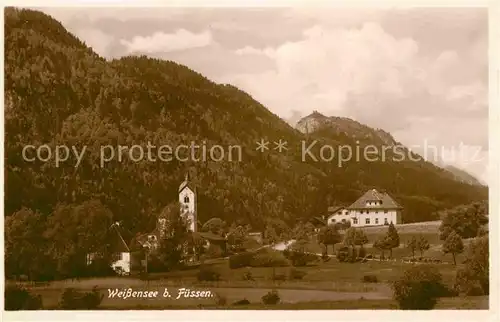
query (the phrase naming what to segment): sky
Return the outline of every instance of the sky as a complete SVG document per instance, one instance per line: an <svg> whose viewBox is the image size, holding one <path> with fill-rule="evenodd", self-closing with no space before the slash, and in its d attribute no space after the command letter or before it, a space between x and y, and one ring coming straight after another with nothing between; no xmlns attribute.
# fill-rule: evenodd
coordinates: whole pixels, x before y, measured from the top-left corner
<svg viewBox="0 0 500 322"><path fill-rule="evenodd" d="M233 84L246 92L292 125L315 110L327 116L344 116L390 133L400 142L433 161L435 149L445 162L466 170L484 182L488 182L488 22L487 8L401 8L397 9L353 8L283 7L276 8L45 8L41 10L51 15L100 55L109 59L134 54L143 54L184 64L216 82Z"/></svg>

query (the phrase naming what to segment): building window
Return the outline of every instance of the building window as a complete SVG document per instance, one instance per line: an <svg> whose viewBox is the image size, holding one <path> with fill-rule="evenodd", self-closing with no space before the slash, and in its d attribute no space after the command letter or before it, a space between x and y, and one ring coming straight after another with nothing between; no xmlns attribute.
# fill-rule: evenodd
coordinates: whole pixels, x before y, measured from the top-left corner
<svg viewBox="0 0 500 322"><path fill-rule="evenodd" d="M342 219L342 223L345 223L347 221L344 219Z"/></svg>
<svg viewBox="0 0 500 322"><path fill-rule="evenodd" d="M375 218L375 224L378 224L379 223L379 219L377 218Z"/></svg>
<svg viewBox="0 0 500 322"><path fill-rule="evenodd" d="M375 214L378 214L378 210L375 210Z"/></svg>
<svg viewBox="0 0 500 322"><path fill-rule="evenodd" d="M384 225L388 225L388 221L387 218L384 218Z"/></svg>
<svg viewBox="0 0 500 322"><path fill-rule="evenodd" d="M353 220L353 224L358 224L358 219L356 218L351 219Z"/></svg>
<svg viewBox="0 0 500 322"><path fill-rule="evenodd" d="M337 213L340 215L343 213L340 211Z"/></svg>
<svg viewBox="0 0 500 322"><path fill-rule="evenodd" d="M184 202L187 203L189 203L189 197L187 196L184 197Z"/></svg>
<svg viewBox="0 0 500 322"><path fill-rule="evenodd" d="M336 219L334 218L330 221L334 223L336 222Z"/></svg>
<svg viewBox="0 0 500 322"><path fill-rule="evenodd" d="M386 210L383 212L387 214L388 212L388 210Z"/></svg>
<svg viewBox="0 0 500 322"><path fill-rule="evenodd" d="M348 211L345 211L345 215L349 214L348 213Z"/></svg>
<svg viewBox="0 0 500 322"><path fill-rule="evenodd" d="M366 218L365 221L366 224L370 224L370 218Z"/></svg>

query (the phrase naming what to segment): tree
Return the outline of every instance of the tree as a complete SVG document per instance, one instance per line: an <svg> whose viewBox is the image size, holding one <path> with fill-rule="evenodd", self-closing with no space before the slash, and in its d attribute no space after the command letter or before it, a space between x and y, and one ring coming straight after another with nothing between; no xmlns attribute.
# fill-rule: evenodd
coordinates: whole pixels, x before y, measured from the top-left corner
<svg viewBox="0 0 500 322"><path fill-rule="evenodd" d="M445 240L452 231L455 231L461 238L465 239L478 236L483 226L488 223L487 210L488 212L487 203L472 203L474 204L459 206L448 210L444 213L440 228L440 236L441 240Z"/></svg>
<svg viewBox="0 0 500 322"><path fill-rule="evenodd" d="M353 249L354 249L356 244L355 245L357 234L357 229L354 227L350 227L346 232L344 236L343 243L344 245L352 248Z"/></svg>
<svg viewBox="0 0 500 322"><path fill-rule="evenodd" d="M45 255L48 247L48 241L44 238L43 234L46 227L46 219L42 215L27 208L24 208L10 216L5 218L5 272L7 277L12 277L21 275L25 275L31 280L35 280L44 275L47 269L51 269L51 258Z"/></svg>
<svg viewBox="0 0 500 322"><path fill-rule="evenodd" d="M384 251L388 249L386 241L385 236L381 236L374 242L373 247L381 252L381 259L384 259L385 257Z"/></svg>
<svg viewBox="0 0 500 322"><path fill-rule="evenodd" d="M410 250L412 254L412 258L415 258L415 252L418 247L418 243L416 238L414 236L407 242L406 247L406 248Z"/></svg>
<svg viewBox="0 0 500 322"><path fill-rule="evenodd" d="M400 246L400 239L397 231L393 223L390 223L385 240L384 244L390 252L390 257L392 260L392 252L393 248L396 248Z"/></svg>
<svg viewBox="0 0 500 322"><path fill-rule="evenodd" d="M444 253L451 253L453 257L453 262L455 266L456 264L456 254L461 253L463 252L464 248L463 242L461 238L456 232L452 231L448 236L445 241L442 247Z"/></svg>
<svg viewBox="0 0 500 322"><path fill-rule="evenodd" d="M113 229L113 215L109 209L98 200L91 200L78 204L63 204L57 205L47 224L48 227L44 234L46 239L51 241L50 245L48 249L48 253L57 264L57 270L61 277L75 277L82 276L87 269L87 256L92 253L95 258L109 265L111 264L113 251L110 241L113 240L112 234L116 233Z"/></svg>
<svg viewBox="0 0 500 322"><path fill-rule="evenodd" d="M443 295L443 291L445 287L442 281L442 277L438 270L434 267L426 265L420 265L416 266L413 266L405 270L404 274L397 280L393 283L394 299L399 303L399 307L404 310L429 310L433 308L437 302L437 298Z"/></svg>
<svg viewBox="0 0 500 322"><path fill-rule="evenodd" d="M275 230L271 225L267 225L263 235L265 243L268 244L273 245L278 242L278 236Z"/></svg>
<svg viewBox="0 0 500 322"><path fill-rule="evenodd" d="M240 251L244 250L244 246L243 245L247 237L248 232L246 228L245 227L240 225L241 226L232 225L230 228L228 233L226 237L227 238L227 242L231 251Z"/></svg>
<svg viewBox="0 0 500 322"><path fill-rule="evenodd" d="M421 236L420 236L417 243L417 248L419 249L421 257L423 257L423 253L429 249L430 247L428 240L425 237Z"/></svg>
<svg viewBox="0 0 500 322"><path fill-rule="evenodd" d="M365 233L362 229L357 229L355 233L354 244L358 246L360 246L360 248L363 248L364 245L368 243L368 239Z"/></svg>
<svg viewBox="0 0 500 322"><path fill-rule="evenodd" d="M188 255L189 239L191 235L188 229L188 224L183 216L180 215L180 206L176 203L172 203L163 209L161 217L165 218L167 222L166 227L159 244L159 256L166 269L169 270L176 268L183 264Z"/></svg>
<svg viewBox="0 0 500 322"><path fill-rule="evenodd" d="M226 224L222 219L218 218L212 218L209 220L203 225L201 230L206 232L210 232L217 235L222 236L226 227Z"/></svg>
<svg viewBox="0 0 500 322"><path fill-rule="evenodd" d="M326 226L321 228L318 234L318 242L321 244L325 245L325 253L328 254L328 245L332 245L332 253L334 253L335 249L335 244L340 243L342 239L339 233L335 227L333 226Z"/></svg>
<svg viewBox="0 0 500 322"><path fill-rule="evenodd" d="M479 285L484 295L489 295L489 238L485 236L472 241L470 244L466 255L465 266L463 269L457 271L457 282L458 286L463 288L465 283L467 287L476 283Z"/></svg>

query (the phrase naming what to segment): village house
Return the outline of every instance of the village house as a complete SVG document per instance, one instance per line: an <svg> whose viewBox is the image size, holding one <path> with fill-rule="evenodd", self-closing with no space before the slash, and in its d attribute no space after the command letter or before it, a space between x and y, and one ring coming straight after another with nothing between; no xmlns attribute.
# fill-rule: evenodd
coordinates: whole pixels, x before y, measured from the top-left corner
<svg viewBox="0 0 500 322"><path fill-rule="evenodd" d="M117 221L110 226L110 239L109 250L111 253L111 268L119 275L129 275L131 271L131 252L129 243L126 242L126 240L130 240L130 234L123 229ZM91 265L100 255L95 253L88 253L86 259L87 265Z"/></svg>
<svg viewBox="0 0 500 322"><path fill-rule="evenodd" d="M391 223L396 224L401 224L402 222L401 215L402 207L391 197L386 193L379 192L375 189L371 189L352 204L348 206L341 206L329 207L328 210L327 225L333 225L337 223L345 223L349 222L353 227L376 226L387 225Z"/></svg>

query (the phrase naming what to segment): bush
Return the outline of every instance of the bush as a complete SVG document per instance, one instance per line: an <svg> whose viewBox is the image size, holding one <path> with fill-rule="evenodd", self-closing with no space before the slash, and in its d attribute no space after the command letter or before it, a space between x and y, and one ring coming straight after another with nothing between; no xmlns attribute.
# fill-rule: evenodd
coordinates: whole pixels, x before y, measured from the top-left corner
<svg viewBox="0 0 500 322"><path fill-rule="evenodd" d="M339 248L336 253L336 257L339 262L345 262L348 260L349 252L349 248L344 246L344 247Z"/></svg>
<svg viewBox="0 0 500 322"><path fill-rule="evenodd" d="M211 243L205 253L205 257L210 259L219 258L223 256L223 252L221 247L217 245L212 244Z"/></svg>
<svg viewBox="0 0 500 322"><path fill-rule="evenodd" d="M101 295L97 288L98 287L94 287L91 292L81 292L76 290L72 288L67 288L63 293L59 305L60 308L66 310L92 310L97 308L101 303L105 295Z"/></svg>
<svg viewBox="0 0 500 322"><path fill-rule="evenodd" d="M232 304L234 305L247 305L251 303L246 299L242 299L242 300L237 301Z"/></svg>
<svg viewBox="0 0 500 322"><path fill-rule="evenodd" d="M255 267L284 267L290 265L288 261L281 252L273 250L267 250L262 252L256 253L251 260L250 266Z"/></svg>
<svg viewBox="0 0 500 322"><path fill-rule="evenodd" d="M362 282L367 283L378 283L378 279L377 276L373 275L364 275L362 279Z"/></svg>
<svg viewBox="0 0 500 322"><path fill-rule="evenodd" d="M292 249L287 248L283 253L283 254L287 259L291 261L293 266L305 266L311 262L317 261L319 259L318 255L304 252L300 250Z"/></svg>
<svg viewBox="0 0 500 322"><path fill-rule="evenodd" d="M479 284L476 280L472 279L469 272L463 269L457 271L455 279L455 289L457 293L461 293L470 296L476 296L485 295L484 292Z"/></svg>
<svg viewBox="0 0 500 322"><path fill-rule="evenodd" d="M426 265L421 265L417 266L412 266L405 271L402 277L393 284L394 296L395 300L398 302L401 309L426 310L432 309L435 305L437 301L437 298L443 296L444 292L447 288L442 282L442 277L438 270L434 267Z"/></svg>
<svg viewBox="0 0 500 322"><path fill-rule="evenodd" d="M247 270L249 271L246 271L243 275L243 280L248 281L254 281L254 279L251 271Z"/></svg>
<svg viewBox="0 0 500 322"><path fill-rule="evenodd" d="M295 269L291 269L289 273L289 279L294 280L304 279L303 278L304 276L308 274L307 273L303 271Z"/></svg>
<svg viewBox="0 0 500 322"><path fill-rule="evenodd" d="M198 273L197 276L198 281L219 281L220 279L220 273L211 267L203 266Z"/></svg>
<svg viewBox="0 0 500 322"><path fill-rule="evenodd" d="M14 310L38 310L43 308L41 295L34 295L23 287L16 285L10 285L6 287L4 297L5 295L5 310L13 311Z"/></svg>
<svg viewBox="0 0 500 322"><path fill-rule="evenodd" d="M269 292L262 297L262 302L267 305L274 305L279 303L280 299L278 292L275 290L273 290Z"/></svg>
<svg viewBox="0 0 500 322"><path fill-rule="evenodd" d="M251 266L251 262L255 254L256 253L251 252L247 252L238 254L229 257L229 265L231 269L235 269L245 267Z"/></svg>

